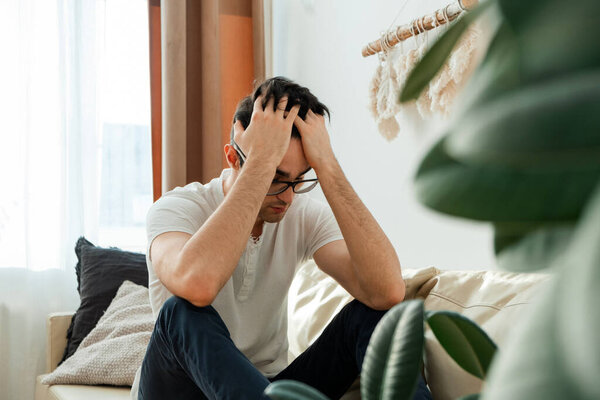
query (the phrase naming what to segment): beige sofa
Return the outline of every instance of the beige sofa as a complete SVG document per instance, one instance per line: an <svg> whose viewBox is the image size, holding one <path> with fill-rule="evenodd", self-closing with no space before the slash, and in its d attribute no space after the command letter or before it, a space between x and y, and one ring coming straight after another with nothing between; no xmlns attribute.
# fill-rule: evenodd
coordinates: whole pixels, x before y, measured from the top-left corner
<svg viewBox="0 0 600 400"><path fill-rule="evenodd" d="M496 342L501 348L514 325L527 318L528 306L535 298L541 284L548 277L540 274L520 274L490 271L443 271L433 268L418 270L405 270L404 275L407 286L407 298L423 298L426 309L456 311L476 321ZM288 301L290 358L297 356L319 335L329 321L351 298L335 281L321 272L312 261L300 268L291 288ZM435 400L448 400L479 391L483 382L460 369L443 350L430 331L426 331L425 375ZM60 385L47 386L40 383L41 375L37 380L35 400L125 400L130 398L129 388L100 386ZM72 313L50 314L47 324L48 331L46 365L48 373L55 368L63 353L66 342L66 333ZM361 399L357 383L343 399Z"/></svg>

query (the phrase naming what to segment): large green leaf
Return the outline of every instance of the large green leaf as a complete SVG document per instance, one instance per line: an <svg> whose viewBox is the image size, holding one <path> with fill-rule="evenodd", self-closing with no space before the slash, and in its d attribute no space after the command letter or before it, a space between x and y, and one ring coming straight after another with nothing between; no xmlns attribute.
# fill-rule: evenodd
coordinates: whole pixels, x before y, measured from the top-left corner
<svg viewBox="0 0 600 400"><path fill-rule="evenodd" d="M468 123L460 123L454 128L449 136L446 149L451 156L466 163L498 165L519 168L536 168L550 170L560 169L565 170L572 169L595 170L600 177L600 102L600 69L570 75L563 78L525 87L507 94L479 108L469 116Z"/></svg>
<svg viewBox="0 0 600 400"><path fill-rule="evenodd" d="M554 328L558 333L558 348L562 350L564 354L566 371L581 394L578 398L600 399L600 341L598 337L600 329L600 186L600 180L596 192L590 201L573 236L570 247L564 258L560 262L560 282L561 290L556 294L558 313L559 317Z"/></svg>
<svg viewBox="0 0 600 400"><path fill-rule="evenodd" d="M521 85L519 50L519 44L512 28L505 21L500 21L499 26L490 43L484 58L467 83L465 88L457 99L455 113L463 117L458 119L458 124L463 123L471 118L477 107L487 104L488 101L513 90Z"/></svg>
<svg viewBox="0 0 600 400"><path fill-rule="evenodd" d="M600 24L596 23L600 11L600 2L596 0L580 0L569 2L567 7L564 0L539 0L531 3L536 3L535 12L526 17L515 29L518 38L521 63L521 73L525 82L530 83L550 79L554 79L578 71L584 71L596 68L600 65L600 46L598 46L598 37L600 37Z"/></svg>
<svg viewBox="0 0 600 400"><path fill-rule="evenodd" d="M456 44L470 24L490 5L494 1L487 1L457 20L432 46L410 73L401 92L399 102L405 102L417 99L422 91L435 76L444 64Z"/></svg>
<svg viewBox="0 0 600 400"><path fill-rule="evenodd" d="M461 397L457 400L479 400L480 398L480 394L476 393L477 394L471 394L464 396Z"/></svg>
<svg viewBox="0 0 600 400"><path fill-rule="evenodd" d="M499 268L516 272L530 272L551 266L563 253L570 243L574 228L574 223L554 224L550 223L538 225L530 230L525 230L529 227L525 223L521 232L510 224L495 224L495 248L497 256L497 264Z"/></svg>
<svg viewBox="0 0 600 400"><path fill-rule="evenodd" d="M408 400L412 398L420 372L422 361L424 341L423 302L419 300L409 300L396 305L385 314L374 331L367 349L361 375L361 395L363 400Z"/></svg>
<svg viewBox="0 0 600 400"><path fill-rule="evenodd" d="M522 170L492 165L465 164L448 155L445 149L445 139L441 139L430 151L421 163L415 178L415 188L418 199L424 204L436 210L455 216L495 222L534 222L555 221L566 222L574 220L578 217L598 178L598 172L594 170L564 170L560 168L544 170Z"/></svg>
<svg viewBox="0 0 600 400"><path fill-rule="evenodd" d="M279 380L270 384L265 390L265 394L274 400L329 400L328 397L317 390L301 382L290 380Z"/></svg>
<svg viewBox="0 0 600 400"><path fill-rule="evenodd" d="M600 386L597 381L600 374L600 343L596 334L600 329L600 292L598 288L600 284L600 186L590 200L574 233L569 247L562 258L557 259L552 269L557 272L550 284L537 298L529 314L515 322L512 335L493 365L482 396L482 400L540 400L595 399L600 398Z"/></svg>
<svg viewBox="0 0 600 400"><path fill-rule="evenodd" d="M501 21L500 26L481 64L470 79L461 97L457 103L456 111L467 110L458 121L464 125L472 118L474 109L482 105L486 105L487 101L521 86L527 86L547 80L554 80L577 71L584 71L597 68L600 63L600 46L596 45L596 38L600 36L600 24L596 24L596 17L600 12L600 2L596 0L580 0L570 3L566 8L564 0L541 0L525 2L520 0L498 0L499 7L504 14L511 14Z"/></svg>
<svg viewBox="0 0 600 400"><path fill-rule="evenodd" d="M473 375L481 379L485 379L488 369L495 354L497 347L493 341L477 324L466 317L457 313L449 311L428 311L426 314L426 320L437 339L444 349L461 368Z"/></svg>
<svg viewBox="0 0 600 400"><path fill-rule="evenodd" d="M542 5L546 4L554 0L545 0L525 1L527 2L516 0L498 0L499 8L503 15L505 20L515 29L518 29L527 25Z"/></svg>

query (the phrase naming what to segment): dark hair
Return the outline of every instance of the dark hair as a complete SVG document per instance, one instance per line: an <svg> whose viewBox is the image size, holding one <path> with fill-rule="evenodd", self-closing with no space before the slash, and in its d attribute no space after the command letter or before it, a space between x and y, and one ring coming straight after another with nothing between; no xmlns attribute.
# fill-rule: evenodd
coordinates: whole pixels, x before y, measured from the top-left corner
<svg viewBox="0 0 600 400"><path fill-rule="evenodd" d="M272 77L266 80L257 87L252 95L246 97L239 102L234 115L233 123L239 120L245 130L248 126L252 115L254 101L262 94L265 96L262 105L264 109L268 100L273 96L275 108L283 96L287 94L288 100L286 110L289 111L295 104L300 104L299 116L304 119L309 109L319 115L326 115L330 118L329 109L314 96L307 88L303 87L284 77ZM292 138L301 138L300 134L296 126L292 126ZM234 131L232 126L231 133L231 139L233 140Z"/></svg>

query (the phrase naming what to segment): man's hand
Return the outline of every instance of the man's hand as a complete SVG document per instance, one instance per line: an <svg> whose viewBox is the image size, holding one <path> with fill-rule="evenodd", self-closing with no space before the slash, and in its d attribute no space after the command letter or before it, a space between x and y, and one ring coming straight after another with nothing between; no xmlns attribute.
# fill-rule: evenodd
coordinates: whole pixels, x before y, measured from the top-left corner
<svg viewBox="0 0 600 400"><path fill-rule="evenodd" d="M315 114L312 110L309 109L304 120L296 115L294 122L300 133L305 156L309 164L318 174L320 169L330 162L335 162L335 157L331 145L328 132L325 126L325 121L324 116Z"/></svg>
<svg viewBox="0 0 600 400"><path fill-rule="evenodd" d="M275 110L274 103L274 97L271 96L263 110L263 96L259 96L255 101L252 115L250 123L245 132L238 121L236 123L234 139L242 148L248 156L270 161L276 166L278 165L287 151L289 146L291 135L291 129L300 108L300 105L293 106L285 117L285 109L288 101L288 97L283 97Z"/></svg>

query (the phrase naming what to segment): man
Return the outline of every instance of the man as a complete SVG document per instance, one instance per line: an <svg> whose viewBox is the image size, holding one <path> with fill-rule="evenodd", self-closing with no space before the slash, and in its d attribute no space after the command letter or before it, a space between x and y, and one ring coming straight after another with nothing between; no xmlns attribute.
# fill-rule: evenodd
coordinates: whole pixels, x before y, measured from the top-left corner
<svg viewBox="0 0 600 400"><path fill-rule="evenodd" d="M138 399L200 398L219 399L263 399L266 386L276 379L295 379L309 384L334 399L341 397L359 374L367 345L373 329L386 310L403 300L405 291L400 264L391 243L347 181L332 151L324 117L329 110L306 89L284 78L268 79L239 105L234 118L230 143L224 149L229 169L206 185L193 183L169 192L155 203L148 214L148 261L151 302L157 321L142 367ZM340 312L314 344L291 364L287 366L287 293L297 267L313 257L318 267L338 281L355 299ZM316 186L316 179L303 179L312 169L315 173L330 207L302 194Z"/></svg>

